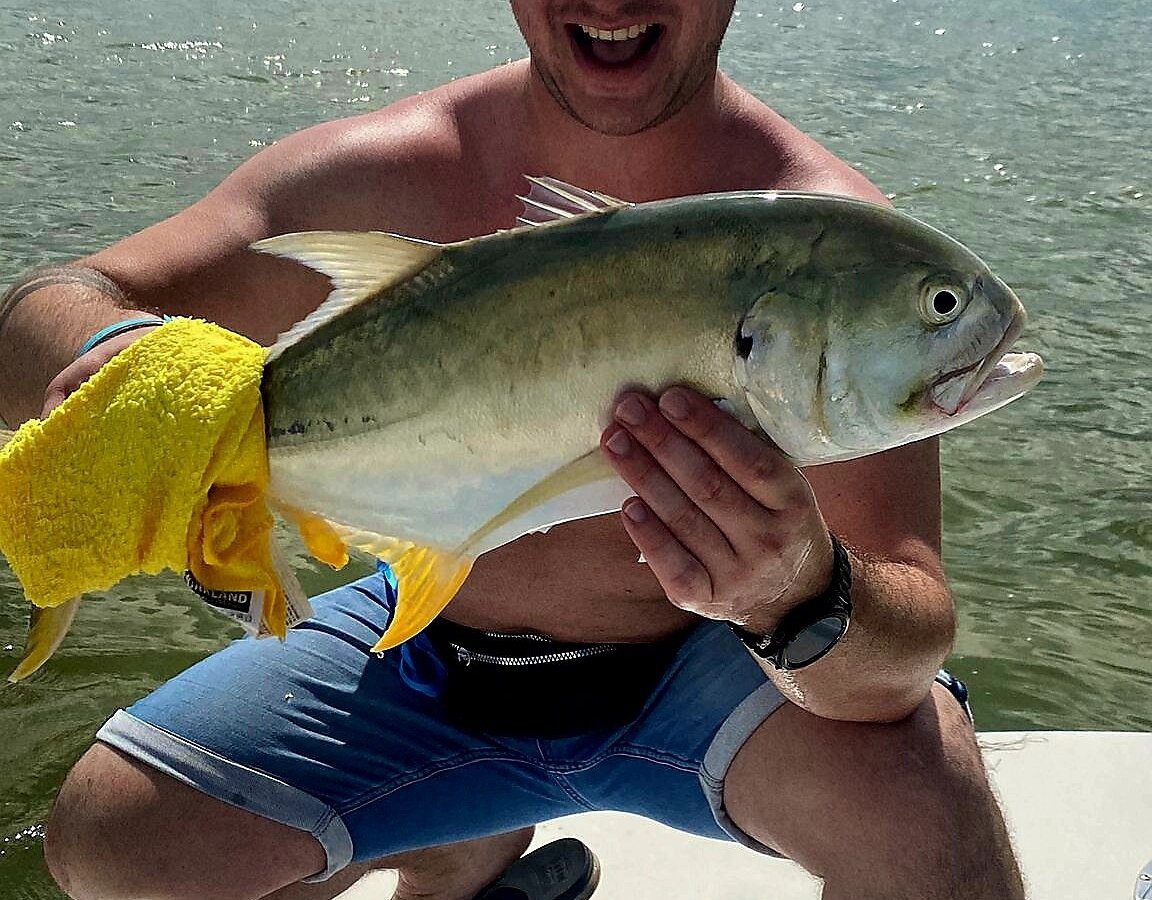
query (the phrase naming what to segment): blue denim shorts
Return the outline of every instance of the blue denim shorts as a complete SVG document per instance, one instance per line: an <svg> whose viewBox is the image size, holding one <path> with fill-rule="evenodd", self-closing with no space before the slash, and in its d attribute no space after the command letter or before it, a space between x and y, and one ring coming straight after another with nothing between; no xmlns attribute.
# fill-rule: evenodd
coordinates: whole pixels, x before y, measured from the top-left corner
<svg viewBox="0 0 1152 900"><path fill-rule="evenodd" d="M594 810L629 811L697 835L737 841L765 853L775 853L739 830L723 807L723 782L730 763L746 739L785 700L732 633L721 623L702 621L689 636L634 720L610 730L557 739L510 738L465 731L447 721L439 701L418 678L421 637L381 656L369 653L393 613L395 586L386 570L313 599L315 617L293 629L286 641L243 639L196 665L128 709L118 711L97 734L102 741L215 798L314 835L327 852L327 868L309 880L322 881L352 862L513 830L564 815Z"/></svg>

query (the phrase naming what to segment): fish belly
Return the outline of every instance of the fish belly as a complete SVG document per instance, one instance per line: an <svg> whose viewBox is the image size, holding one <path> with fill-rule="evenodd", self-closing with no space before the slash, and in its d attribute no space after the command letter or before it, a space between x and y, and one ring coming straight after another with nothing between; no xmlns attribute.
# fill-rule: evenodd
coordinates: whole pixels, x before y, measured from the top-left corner
<svg viewBox="0 0 1152 900"><path fill-rule="evenodd" d="M320 515L363 536L352 543L371 544L374 535L451 549L469 548L474 555L548 526L617 509L630 492L601 458L597 443L599 427L593 416L536 429L478 430L428 421L409 421L371 432L290 448L275 449L270 453L271 495L285 505ZM571 479L563 476L577 464L581 467Z"/></svg>

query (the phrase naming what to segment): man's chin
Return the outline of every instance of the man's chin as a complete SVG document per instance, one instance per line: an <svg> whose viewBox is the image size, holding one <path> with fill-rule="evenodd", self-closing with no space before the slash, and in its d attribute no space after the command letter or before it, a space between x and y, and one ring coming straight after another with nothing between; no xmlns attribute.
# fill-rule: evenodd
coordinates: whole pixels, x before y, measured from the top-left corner
<svg viewBox="0 0 1152 900"><path fill-rule="evenodd" d="M692 91L678 90L669 92L665 80L653 77L637 81L629 86L619 85L605 89L578 89L578 83L561 85L550 71L534 66L552 98L571 118L590 130L606 136L625 137L649 130L665 122L684 107L701 85L697 84Z"/></svg>
<svg viewBox="0 0 1152 900"><path fill-rule="evenodd" d="M583 98L578 103L567 97L556 97L561 105L572 118L588 129L602 135L613 137L625 137L646 131L667 120L676 110L665 107L653 110L652 108L643 109L638 102L618 99L603 100L596 98Z"/></svg>
<svg viewBox="0 0 1152 900"><path fill-rule="evenodd" d="M613 137L628 137L645 131L657 124L657 120L637 122L634 118L622 119L599 117L584 117L577 115L573 117L588 129L604 136Z"/></svg>

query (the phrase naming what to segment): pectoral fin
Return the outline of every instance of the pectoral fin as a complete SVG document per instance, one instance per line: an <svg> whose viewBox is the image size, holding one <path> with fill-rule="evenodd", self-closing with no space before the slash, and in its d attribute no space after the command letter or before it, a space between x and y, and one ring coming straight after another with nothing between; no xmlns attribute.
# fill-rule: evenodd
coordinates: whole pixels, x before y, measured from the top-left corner
<svg viewBox="0 0 1152 900"><path fill-rule="evenodd" d="M76 614L81 598L75 598L56 607L43 609L33 606L31 610L30 625L25 654L19 665L7 678L11 684L22 680L35 672L45 663L62 643Z"/></svg>
<svg viewBox="0 0 1152 900"><path fill-rule="evenodd" d="M618 479L598 447L563 466L521 494L499 513L481 526L464 544L463 551L479 555L497 545L492 539L501 540L509 533L519 531L518 524L534 519L545 519L549 525L579 517L563 513L553 501L574 495L585 489L599 485L605 486L593 500L587 492L578 505L586 508L580 511L580 516L592 515L619 508L620 502L632 492ZM611 483L618 483L623 490L614 490Z"/></svg>

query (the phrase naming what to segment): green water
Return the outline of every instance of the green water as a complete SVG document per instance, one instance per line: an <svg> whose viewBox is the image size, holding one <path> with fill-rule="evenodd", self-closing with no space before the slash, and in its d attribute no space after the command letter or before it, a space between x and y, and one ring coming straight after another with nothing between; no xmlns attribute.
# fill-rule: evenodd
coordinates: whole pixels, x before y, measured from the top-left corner
<svg viewBox="0 0 1152 900"><path fill-rule="evenodd" d="M1019 292L1032 317L1023 344L1045 355L1050 374L1028 398L944 438L946 558L960 609L961 632L951 668L970 682L981 728L1152 729L1152 381L1150 371L1152 250L1149 48L1152 28L1146 0L1089 3L1078 0L818 0L798 6L742 2L722 56L725 67L766 101L868 174L903 208L955 234L979 252ZM52 5L0 6L0 282L35 264L73 258L176 211L208 190L255 149L310 123L364 111L524 53L505 3L494 0L442 0L436 4L357 0L320 5L284 0L189 3L60 0ZM66 645L43 673L23 685L0 689L0 898L59 898L40 864L40 825L62 776L109 714L222 644L233 632L171 578L127 582L105 599L86 603ZM14 578L0 566L0 672L14 667L22 645L27 613ZM308 590L334 583L297 557Z"/></svg>

